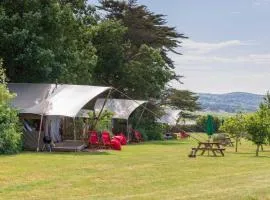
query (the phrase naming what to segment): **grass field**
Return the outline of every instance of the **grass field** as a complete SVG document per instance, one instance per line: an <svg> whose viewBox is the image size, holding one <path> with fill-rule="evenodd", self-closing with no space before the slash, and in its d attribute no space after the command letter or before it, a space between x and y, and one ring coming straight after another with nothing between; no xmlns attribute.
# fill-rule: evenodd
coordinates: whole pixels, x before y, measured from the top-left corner
<svg viewBox="0 0 270 200"><path fill-rule="evenodd" d="M97 200L104 199L138 199L142 200L151 199L227 199L270 199L270 147L266 147L269 151L263 152L260 157L255 157L255 146L247 142L242 143L239 149L239 153L234 153L231 147L226 149L225 157L218 157L198 156L194 158L188 158L191 147L197 145L193 140L189 139L185 141L171 141L155 142L125 146L121 152L111 151L100 153L36 153L26 152L13 156L0 156L0 199L10 200L15 199L61 199L65 200L76 199L93 199Z"/></svg>

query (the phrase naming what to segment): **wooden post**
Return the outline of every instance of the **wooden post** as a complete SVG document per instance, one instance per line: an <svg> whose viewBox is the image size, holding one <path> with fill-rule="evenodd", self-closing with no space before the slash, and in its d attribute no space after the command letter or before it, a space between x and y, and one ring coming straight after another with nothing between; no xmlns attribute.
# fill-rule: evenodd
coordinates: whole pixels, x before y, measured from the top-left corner
<svg viewBox="0 0 270 200"><path fill-rule="evenodd" d="M128 129L129 123L127 118L127 125L126 123L127 127L126 131L127 129L128 142L130 141L130 137L129 128Z"/></svg>
<svg viewBox="0 0 270 200"><path fill-rule="evenodd" d="M145 110L145 107L143 107L143 110L140 116L138 121L137 122L135 126L136 129L137 127L138 126L140 122L142 117Z"/></svg>
<svg viewBox="0 0 270 200"><path fill-rule="evenodd" d="M42 113L39 127L38 141L38 143L36 151L39 152L40 141L41 133L42 125L43 121L43 117L44 117Z"/></svg>
<svg viewBox="0 0 270 200"><path fill-rule="evenodd" d="M73 125L74 131L73 129L74 137L74 142L76 139L76 130L75 117L73 119Z"/></svg>

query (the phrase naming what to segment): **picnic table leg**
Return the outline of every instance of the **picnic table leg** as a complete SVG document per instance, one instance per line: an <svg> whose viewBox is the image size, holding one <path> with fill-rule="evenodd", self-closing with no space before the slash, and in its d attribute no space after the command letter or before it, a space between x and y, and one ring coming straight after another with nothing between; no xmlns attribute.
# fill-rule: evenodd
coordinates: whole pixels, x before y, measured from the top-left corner
<svg viewBox="0 0 270 200"><path fill-rule="evenodd" d="M202 150L201 156L202 155L204 155L205 151L206 150Z"/></svg>
<svg viewBox="0 0 270 200"><path fill-rule="evenodd" d="M224 155L223 150L219 150L222 156L224 157Z"/></svg>
<svg viewBox="0 0 270 200"><path fill-rule="evenodd" d="M221 154L224 158L224 154L223 151L218 143L217 145L216 143L216 147L217 146L219 150L218 150Z"/></svg>
<svg viewBox="0 0 270 200"><path fill-rule="evenodd" d="M217 156L216 152L214 152L216 151L212 149L213 155L216 156Z"/></svg>

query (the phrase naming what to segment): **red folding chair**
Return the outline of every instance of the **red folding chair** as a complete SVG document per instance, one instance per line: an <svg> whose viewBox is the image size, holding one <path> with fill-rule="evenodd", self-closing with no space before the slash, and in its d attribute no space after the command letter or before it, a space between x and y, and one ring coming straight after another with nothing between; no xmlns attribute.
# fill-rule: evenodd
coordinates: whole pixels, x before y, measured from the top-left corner
<svg viewBox="0 0 270 200"><path fill-rule="evenodd" d="M189 134L188 134L184 131L180 131L180 137L183 139L191 137L190 136Z"/></svg>
<svg viewBox="0 0 270 200"><path fill-rule="evenodd" d="M101 136L102 142L104 148L111 148L111 142L110 133L107 131L103 131Z"/></svg>
<svg viewBox="0 0 270 200"><path fill-rule="evenodd" d="M119 150L120 152L121 148L121 144L120 142L117 138L113 138L111 141L111 148L114 150Z"/></svg>
<svg viewBox="0 0 270 200"><path fill-rule="evenodd" d="M127 144L127 140L124 134L122 133L118 133L117 135L112 138L118 139L121 144L122 145L126 145Z"/></svg>
<svg viewBox="0 0 270 200"><path fill-rule="evenodd" d="M98 135L97 131L89 131L89 140L88 140L90 148L99 148L100 146Z"/></svg>
<svg viewBox="0 0 270 200"><path fill-rule="evenodd" d="M142 136L140 132L136 130L134 130L134 136L136 141L139 142L143 141L143 140Z"/></svg>

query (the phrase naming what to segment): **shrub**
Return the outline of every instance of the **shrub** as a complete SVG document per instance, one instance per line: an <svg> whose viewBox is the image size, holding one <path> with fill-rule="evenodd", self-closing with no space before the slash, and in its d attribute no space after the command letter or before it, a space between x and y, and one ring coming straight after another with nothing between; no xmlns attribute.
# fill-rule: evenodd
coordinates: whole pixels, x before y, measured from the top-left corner
<svg viewBox="0 0 270 200"><path fill-rule="evenodd" d="M138 128L137 130L141 133L144 140L147 141L148 139L147 131L143 128Z"/></svg>
<svg viewBox="0 0 270 200"><path fill-rule="evenodd" d="M22 134L21 129L19 125L19 119L16 110L10 107L9 103L10 101L14 96L15 95L11 94L7 88L6 84L6 80L5 71L2 67L2 61L0 58L0 113L0 154L10 154L19 152L22 148Z"/></svg>
<svg viewBox="0 0 270 200"><path fill-rule="evenodd" d="M198 128L196 128L198 132L206 132L206 128L207 116L200 116L196 121L197 126L196 127ZM214 132L218 132L221 125L222 124L220 119L218 117L214 116L213 119L214 128Z"/></svg>
<svg viewBox="0 0 270 200"><path fill-rule="evenodd" d="M164 125L157 123L154 122L152 123L140 125L140 127L136 128L138 130L143 134L144 140L163 140L163 136L166 131L166 127Z"/></svg>
<svg viewBox="0 0 270 200"><path fill-rule="evenodd" d="M18 153L22 148L22 134L20 130L18 117L17 116L17 112L6 104L2 104L1 106L0 104L0 154L9 154Z"/></svg>

